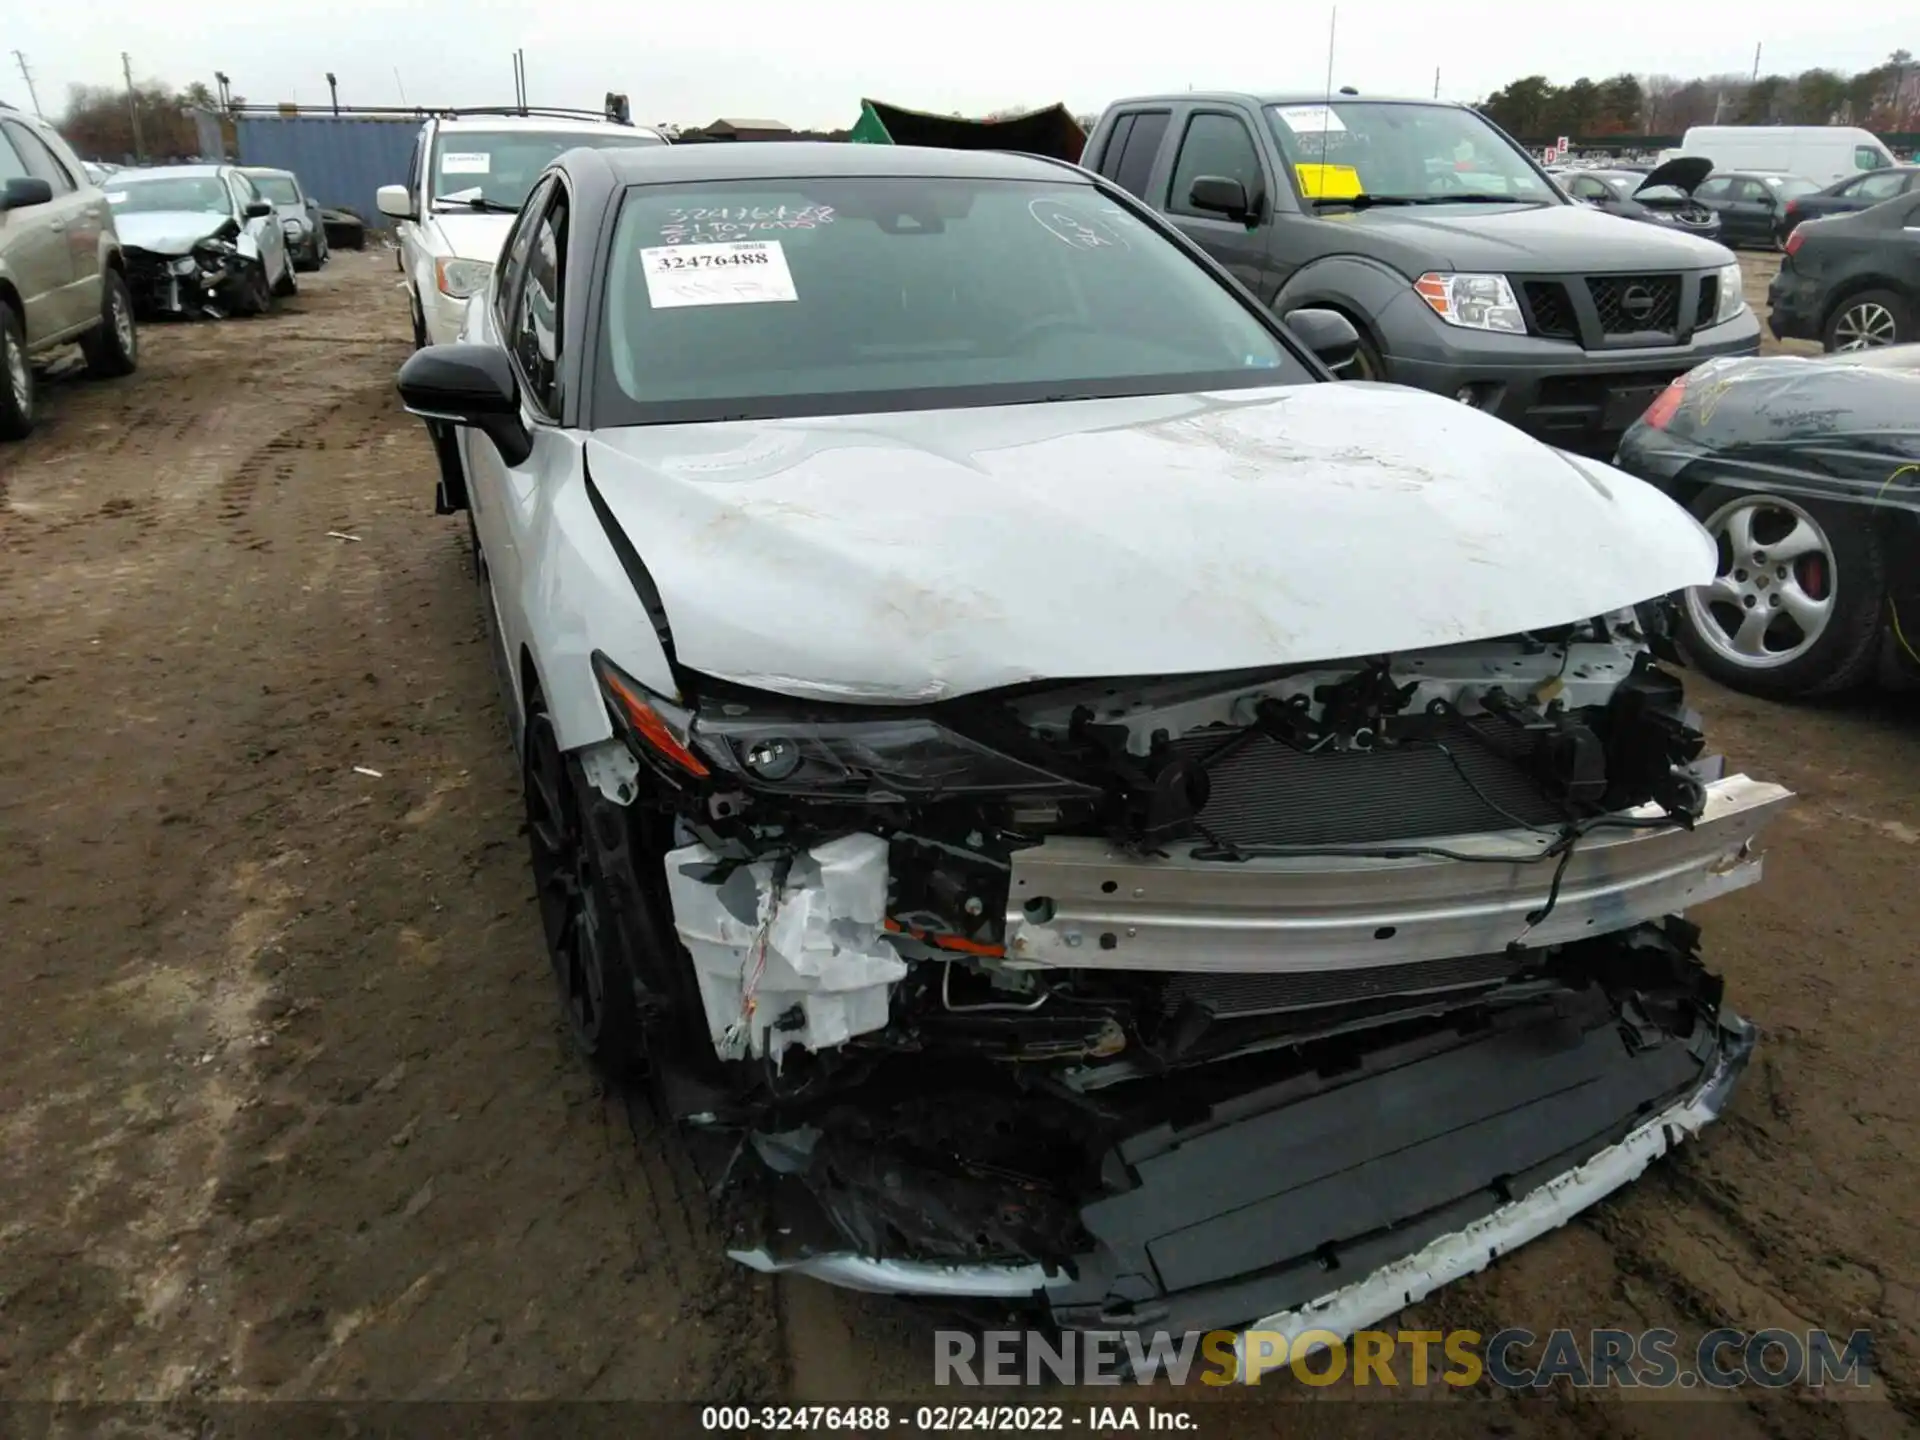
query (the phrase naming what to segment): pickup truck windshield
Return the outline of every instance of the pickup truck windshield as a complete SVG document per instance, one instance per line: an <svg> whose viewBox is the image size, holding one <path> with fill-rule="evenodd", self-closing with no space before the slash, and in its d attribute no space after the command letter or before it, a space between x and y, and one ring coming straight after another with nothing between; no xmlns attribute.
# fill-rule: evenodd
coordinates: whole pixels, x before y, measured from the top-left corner
<svg viewBox="0 0 1920 1440"><path fill-rule="evenodd" d="M1360 195L1381 199L1445 203L1450 198L1494 197L1547 204L1562 203L1520 152L1476 113L1454 106L1338 100L1331 103L1268 105L1268 120L1302 197L1330 202Z"/></svg>
<svg viewBox="0 0 1920 1440"><path fill-rule="evenodd" d="M456 206L481 201L487 209L517 212L541 173L556 157L570 149L663 144L650 132L608 126L604 131L553 131L519 130L493 132L469 130L443 131L437 136L428 184L430 201L448 201Z"/></svg>
<svg viewBox="0 0 1920 1440"><path fill-rule="evenodd" d="M610 258L600 400L616 424L748 416L827 414L1269 386L1306 380L1310 373L1250 308L1176 244L1093 188L1064 177L1043 182L903 177L792 179L634 187L625 195Z"/></svg>

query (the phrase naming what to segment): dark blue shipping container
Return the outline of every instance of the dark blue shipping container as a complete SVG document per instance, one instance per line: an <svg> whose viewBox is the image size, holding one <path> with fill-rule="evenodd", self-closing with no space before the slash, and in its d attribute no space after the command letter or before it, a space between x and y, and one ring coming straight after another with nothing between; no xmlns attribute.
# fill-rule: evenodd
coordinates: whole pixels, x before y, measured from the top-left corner
<svg viewBox="0 0 1920 1440"><path fill-rule="evenodd" d="M325 207L353 209L372 227L387 227L393 223L378 212L374 199L379 185L405 182L414 145L422 124L421 120L318 115L242 117L235 122L239 164L287 169L297 174L309 192Z"/></svg>

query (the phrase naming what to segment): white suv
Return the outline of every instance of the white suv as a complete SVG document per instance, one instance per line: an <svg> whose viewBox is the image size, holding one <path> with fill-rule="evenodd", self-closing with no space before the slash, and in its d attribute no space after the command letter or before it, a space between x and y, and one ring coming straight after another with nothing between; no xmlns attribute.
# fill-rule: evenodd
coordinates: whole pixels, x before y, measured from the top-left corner
<svg viewBox="0 0 1920 1440"><path fill-rule="evenodd" d="M377 198L380 211L399 220L400 266L407 280L416 346L456 340L463 321L467 299L485 287L511 224L536 179L556 156L571 149L668 144L658 130L607 120L536 113L523 114L458 113L427 120L416 142L406 183L381 186Z"/></svg>

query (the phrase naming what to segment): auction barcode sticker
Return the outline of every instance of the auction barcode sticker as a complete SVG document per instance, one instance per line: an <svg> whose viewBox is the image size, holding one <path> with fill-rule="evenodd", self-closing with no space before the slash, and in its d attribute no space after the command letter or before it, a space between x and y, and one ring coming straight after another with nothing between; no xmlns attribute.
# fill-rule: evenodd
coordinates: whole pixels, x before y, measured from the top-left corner
<svg viewBox="0 0 1920 1440"><path fill-rule="evenodd" d="M640 253L650 304L656 309L694 306L788 302L798 298L782 245L777 240L646 247Z"/></svg>

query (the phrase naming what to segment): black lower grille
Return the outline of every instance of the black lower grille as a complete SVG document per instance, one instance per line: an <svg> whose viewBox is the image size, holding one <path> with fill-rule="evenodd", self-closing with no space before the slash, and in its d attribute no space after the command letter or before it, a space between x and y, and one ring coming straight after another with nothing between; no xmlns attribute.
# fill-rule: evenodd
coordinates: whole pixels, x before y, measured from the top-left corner
<svg viewBox="0 0 1920 1440"><path fill-rule="evenodd" d="M1676 275L1648 275L1644 276L1589 276L1586 281L1603 333L1608 336L1648 333L1671 333L1677 328L1679 316L1680 278Z"/></svg>
<svg viewBox="0 0 1920 1440"><path fill-rule="evenodd" d="M1162 989L1162 1005L1169 1016L1188 1004L1205 1012L1210 1018L1224 1020L1371 1000L1487 986L1506 980L1522 969L1527 957L1496 954L1317 972L1291 973L1173 974Z"/></svg>
<svg viewBox="0 0 1920 1440"><path fill-rule="evenodd" d="M1210 768L1211 794L1198 819L1206 834L1229 846L1361 844L1514 828L1514 816L1530 824L1553 825L1565 817L1518 761L1493 750L1461 720L1437 731L1438 744L1409 742L1386 749L1306 753L1260 734ZM1174 743L1179 754L1196 760L1238 733L1222 729L1191 732Z"/></svg>
<svg viewBox="0 0 1920 1440"><path fill-rule="evenodd" d="M1530 281L1523 284L1524 297L1531 316L1534 333L1547 338L1578 339L1577 319L1564 285L1557 281Z"/></svg>

